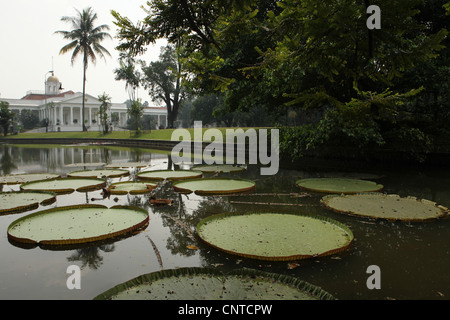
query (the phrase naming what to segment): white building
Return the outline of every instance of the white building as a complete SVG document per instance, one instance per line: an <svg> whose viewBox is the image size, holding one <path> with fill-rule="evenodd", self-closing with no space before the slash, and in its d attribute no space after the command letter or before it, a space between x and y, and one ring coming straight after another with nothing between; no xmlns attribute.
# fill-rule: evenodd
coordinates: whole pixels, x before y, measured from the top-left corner
<svg viewBox="0 0 450 320"><path fill-rule="evenodd" d="M16 99L0 98L0 101L5 101L9 103L10 110L19 114L21 110L28 109L36 113L41 121L47 118L49 122L48 131L82 131L82 93L70 91L62 92L62 85L58 78L53 74L45 81L45 91L28 91L26 95L20 99ZM98 114L100 105L98 98L85 93L85 121L88 131L101 131L101 127ZM114 129L125 127L128 119L127 106L125 103L111 103L110 110L110 119L119 119L113 125ZM155 120L156 128L167 126L167 107L152 107L148 106L144 108L144 115L151 115Z"/></svg>

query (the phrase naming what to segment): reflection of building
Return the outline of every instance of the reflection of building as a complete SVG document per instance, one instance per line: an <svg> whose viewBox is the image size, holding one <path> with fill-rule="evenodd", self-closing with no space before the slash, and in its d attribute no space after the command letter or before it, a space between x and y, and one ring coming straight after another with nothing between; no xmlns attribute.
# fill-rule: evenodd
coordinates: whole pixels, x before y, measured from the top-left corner
<svg viewBox="0 0 450 320"><path fill-rule="evenodd" d="M48 119L50 131L82 131L81 119L82 105L82 93L70 91L63 91L62 85L57 77L53 74L45 81L45 91L28 91L26 95L20 99L14 99L0 98L0 101L5 101L9 103L11 111L18 113L22 110L28 109L37 114L40 121ZM100 131L101 127L99 120L98 114L100 103L96 97L86 94L85 97L85 115L84 119L89 131ZM111 103L110 112L110 119L115 120L114 127L125 127L128 119L127 110L127 105L124 103ZM157 127L161 126L166 127L167 123L167 111L166 107L150 107L148 106L144 108L144 115L151 115L155 120Z"/></svg>

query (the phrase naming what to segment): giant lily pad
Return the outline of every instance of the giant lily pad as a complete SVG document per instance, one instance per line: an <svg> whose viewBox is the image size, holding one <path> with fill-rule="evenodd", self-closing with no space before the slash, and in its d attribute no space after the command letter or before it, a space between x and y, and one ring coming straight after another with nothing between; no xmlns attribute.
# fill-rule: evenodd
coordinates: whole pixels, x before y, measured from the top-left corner
<svg viewBox="0 0 450 320"><path fill-rule="evenodd" d="M191 300L195 299L202 300L322 300L336 300L332 295L318 287L293 277L289 276L249 269L235 270L225 274L216 269L208 268L181 268L177 269L165 270L142 275L112 288L94 298L96 300Z"/></svg>
<svg viewBox="0 0 450 320"><path fill-rule="evenodd" d="M185 181L175 182L173 185L175 191L182 193L189 193L193 192L200 195L215 194L224 194L242 192L250 191L254 190L255 186L255 182L249 180L241 179L212 178L211 178L207 178L203 179L194 179Z"/></svg>
<svg viewBox="0 0 450 320"><path fill-rule="evenodd" d="M336 212L348 214L366 218L378 219L397 220L414 222L415 221L424 221L437 219L448 215L448 209L433 202L425 199L420 200L414 197L409 197L403 198L397 195L390 195L378 193L362 193L364 194L340 195L331 195L322 198L321 202L326 208Z"/></svg>
<svg viewBox="0 0 450 320"><path fill-rule="evenodd" d="M223 172L225 173L236 172L240 172L245 170L245 167L228 164L219 164L215 165L197 165L192 167L191 170L202 171L200 172L209 173Z"/></svg>
<svg viewBox="0 0 450 320"><path fill-rule="evenodd" d="M208 216L197 225L197 232L200 238L211 246L228 253L255 259L266 260L285 261L330 255L346 249L353 240L353 234L346 226L334 220L295 214L265 213L237 214L230 213Z"/></svg>
<svg viewBox="0 0 450 320"><path fill-rule="evenodd" d="M149 164L144 162L125 162L121 163L112 163L105 166L107 168L141 168L149 166Z"/></svg>
<svg viewBox="0 0 450 320"><path fill-rule="evenodd" d="M38 208L40 204L43 205L47 205L52 203L56 201L56 197L55 193L38 191L32 192L28 191L24 191L18 192L15 191L11 192L0 192L0 214L18 213Z"/></svg>
<svg viewBox="0 0 450 320"><path fill-rule="evenodd" d="M187 179L198 178L202 176L202 172L197 171L185 170L156 170L152 171L146 171L138 173L137 177L142 180L180 180Z"/></svg>
<svg viewBox="0 0 450 320"><path fill-rule="evenodd" d="M108 177L111 178L120 177L129 175L129 171L128 170L120 169L98 169L94 170L86 170L74 171L68 174L69 177L73 177L100 178Z"/></svg>
<svg viewBox="0 0 450 320"><path fill-rule="evenodd" d="M8 239L21 243L50 246L55 245L71 245L98 241L115 237L137 229L147 224L149 219L148 212L141 208L117 206L110 208L100 205L82 205L74 206L60 207L42 211L28 215L17 220L10 224L8 228Z"/></svg>
<svg viewBox="0 0 450 320"><path fill-rule="evenodd" d="M308 179L302 179L295 182L300 187L307 190L312 191L328 193L342 193L347 194L352 193L371 192L375 192L379 191L383 189L383 185L371 181L365 180L356 179L336 178L312 178Z"/></svg>
<svg viewBox="0 0 450 320"><path fill-rule="evenodd" d="M44 191L50 191L59 194L71 193L75 191L84 192L100 189L106 186L106 182L102 179L88 178L59 178L50 180L36 181L23 184L20 186L21 190Z"/></svg>
<svg viewBox="0 0 450 320"><path fill-rule="evenodd" d="M128 194L126 193L135 194L144 194L149 192L155 188L156 188L157 184L158 183L152 182L141 182L127 181L125 182L120 182L111 184L110 190L112 195L113 194Z"/></svg>
<svg viewBox="0 0 450 320"><path fill-rule="evenodd" d="M2 176L0 176L0 184L20 184L28 182L43 180L59 178L60 176L59 174L47 173L28 173L24 174L17 174Z"/></svg>

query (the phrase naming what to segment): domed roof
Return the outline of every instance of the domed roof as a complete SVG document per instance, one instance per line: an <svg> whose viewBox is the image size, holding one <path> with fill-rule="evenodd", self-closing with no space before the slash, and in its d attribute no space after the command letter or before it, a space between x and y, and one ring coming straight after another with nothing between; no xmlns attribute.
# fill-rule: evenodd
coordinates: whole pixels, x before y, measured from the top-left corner
<svg viewBox="0 0 450 320"><path fill-rule="evenodd" d="M47 82L54 82L58 83L60 82L58 78L55 76L54 75L50 76L47 80Z"/></svg>

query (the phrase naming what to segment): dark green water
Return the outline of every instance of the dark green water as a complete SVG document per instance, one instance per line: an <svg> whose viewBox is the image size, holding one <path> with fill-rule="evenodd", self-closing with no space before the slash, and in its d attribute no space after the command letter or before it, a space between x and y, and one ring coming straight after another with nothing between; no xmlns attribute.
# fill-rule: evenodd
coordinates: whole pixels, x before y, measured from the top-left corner
<svg viewBox="0 0 450 320"><path fill-rule="evenodd" d="M209 266L225 271L242 267L291 275L321 287L339 299L351 300L370 299L450 299L450 219L424 223L375 222L330 212L318 205L323 194L310 193L308 197L295 198L288 195L223 197L205 197L176 194L168 183L159 189L159 195L173 200L175 205L168 207L151 207L147 195L117 196L102 200L101 191L57 196L56 204L23 213L0 216L0 299L91 299L111 287L145 273L181 267ZM330 257L296 261L297 267L289 268L288 262L277 262L252 260L220 252L201 242L192 240L186 226L194 233L197 222L212 214L231 211L243 211L302 212L332 218L345 224L354 232L355 239L351 247L344 252ZM11 222L25 215L44 209L80 203L95 203L110 206L119 204L140 206L148 210L150 215L149 225L143 232L114 242L61 251L45 250L40 248L26 249L15 246L8 241L7 228ZM74 163L148 162L151 166L145 170L167 169L170 164L165 153L152 150L97 146L35 147L13 146L0 146L0 168L2 174L44 172L63 174L85 168L70 166ZM385 169L374 172L366 169L363 173L374 173L383 175L377 182L385 185L384 192L429 199L450 208L450 172L441 168L423 169ZM286 194L303 192L295 186L295 181L303 177L314 177L325 172L325 168L280 169L276 176L260 176L258 166L249 166L247 171L236 174L220 174L256 180L256 193ZM66 285L67 269L71 264L81 267L81 289L69 290ZM370 275L366 271L371 264L379 266L381 273L381 289L368 289L366 282ZM19 185L3 186L3 191L18 190ZM303 205L263 205L264 202L298 204ZM326 170L338 171L342 169L328 164ZM188 245L199 246L198 250L188 249ZM160 261L151 243L159 252Z"/></svg>

